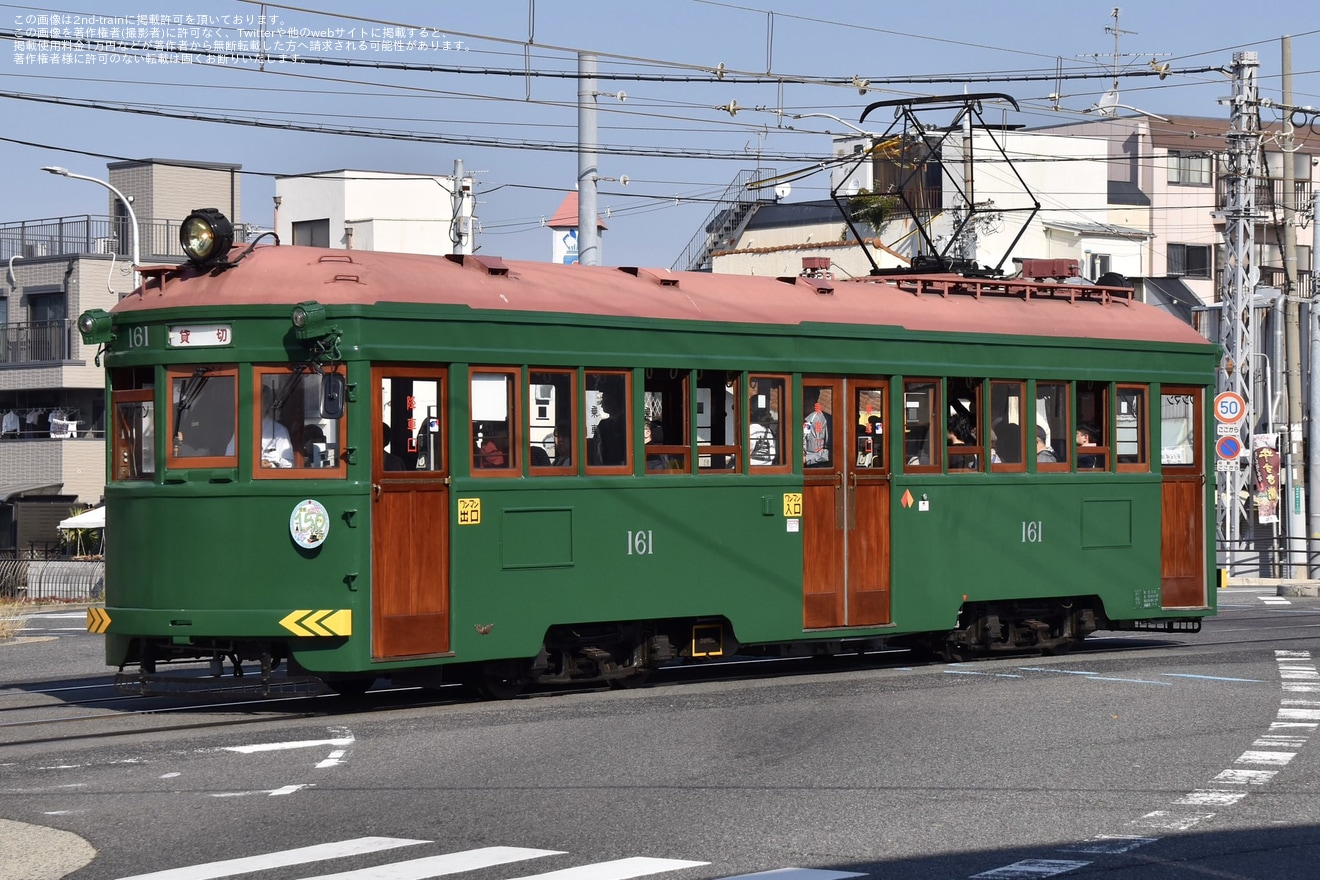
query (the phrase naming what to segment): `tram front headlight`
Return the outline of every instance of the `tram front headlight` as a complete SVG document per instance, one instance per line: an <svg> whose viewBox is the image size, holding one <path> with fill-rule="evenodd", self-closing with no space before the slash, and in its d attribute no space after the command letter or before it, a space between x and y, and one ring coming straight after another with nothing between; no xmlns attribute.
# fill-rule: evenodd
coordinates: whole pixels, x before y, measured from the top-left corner
<svg viewBox="0 0 1320 880"><path fill-rule="evenodd" d="M302 340L319 338L328 334L326 311L324 306L314 301L308 301L296 305L293 309L291 315L291 321L297 338Z"/></svg>
<svg viewBox="0 0 1320 880"><path fill-rule="evenodd" d="M103 309L93 309L85 312L78 318L77 327L85 345L101 345L109 343L113 336L111 315Z"/></svg>
<svg viewBox="0 0 1320 880"><path fill-rule="evenodd" d="M180 229L180 244L190 261L198 265L210 265L225 258L233 244L234 238L233 226L226 216L215 208L195 209L182 223Z"/></svg>

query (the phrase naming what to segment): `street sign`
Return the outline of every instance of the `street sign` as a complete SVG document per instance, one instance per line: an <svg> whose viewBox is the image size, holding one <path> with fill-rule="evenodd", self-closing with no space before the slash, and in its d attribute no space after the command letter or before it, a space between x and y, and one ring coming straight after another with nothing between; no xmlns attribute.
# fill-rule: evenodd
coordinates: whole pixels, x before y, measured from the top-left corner
<svg viewBox="0 0 1320 880"><path fill-rule="evenodd" d="M1216 453L1219 458L1225 460L1234 460L1240 457L1242 450L1242 445L1240 439L1235 436L1225 436L1220 438L1216 443Z"/></svg>
<svg viewBox="0 0 1320 880"><path fill-rule="evenodd" d="M1227 391L1217 395L1214 400L1214 413L1217 421L1227 423L1236 423L1241 421L1246 413L1246 405L1243 397L1235 392Z"/></svg>

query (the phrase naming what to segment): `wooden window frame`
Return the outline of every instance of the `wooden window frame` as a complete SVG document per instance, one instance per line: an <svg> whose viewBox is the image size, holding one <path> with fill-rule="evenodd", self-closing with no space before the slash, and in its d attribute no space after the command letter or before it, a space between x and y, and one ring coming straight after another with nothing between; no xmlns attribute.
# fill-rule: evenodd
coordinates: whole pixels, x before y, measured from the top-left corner
<svg viewBox="0 0 1320 880"><path fill-rule="evenodd" d="M156 437L155 390L151 388L137 388L124 390L112 390L110 410L112 435L111 454L108 482L138 482L154 480L156 471L153 465L157 459L155 447L151 451L153 470L144 472L136 476L118 476L118 465L122 462L140 462L142 449L140 429L136 434L139 441L136 449L129 449L123 438L123 432L120 428L120 406L125 404L136 405L149 404L152 410L152 423L151 441L154 446ZM129 453L128 457L124 456L125 451Z"/></svg>
<svg viewBox="0 0 1320 880"><path fill-rule="evenodd" d="M1029 445L1034 448L1034 423L1030 438L1022 424L1026 421L1030 408L1028 404L1029 397L1026 382L1021 380L990 380L990 394L988 398L986 417L987 421L986 433L993 431L993 412L994 390L997 386L1016 390L1019 403L1018 411L1020 439L1019 461L1013 462L1001 461L997 463L991 461L989 470L993 473L1025 473ZM1008 397L1014 396L1011 389ZM1034 449L1029 452L1034 456Z"/></svg>
<svg viewBox="0 0 1320 880"><path fill-rule="evenodd" d="M983 407L985 380L966 377L945 378L944 396L947 404L942 408L944 427L942 432L946 473L961 475L986 472L986 460L984 440L985 412ZM975 444L952 444L948 437L953 395L950 389L950 383L965 383L974 394L973 407L974 418L971 427L976 439ZM951 462L955 458L975 457L976 463L973 467L952 467Z"/></svg>
<svg viewBox="0 0 1320 880"><path fill-rule="evenodd" d="M796 424L793 417L792 377L785 374L753 373L743 373L744 386L750 395L751 383L763 380L780 383L778 434L775 438L777 463L768 465L752 463L751 428L751 416L753 409L749 401L747 408L747 423L742 435L748 448L742 459L746 462L745 472L751 474L778 474L793 473L793 447L791 434L786 436L786 427Z"/></svg>
<svg viewBox="0 0 1320 880"><path fill-rule="evenodd" d="M481 478L512 478L522 476L522 450L524 442L521 388L523 384L523 371L521 367L483 365L469 367L467 377L467 414L466 423L467 453L464 458L471 476ZM472 389L474 380L480 375L502 375L507 379L506 400L507 448L505 452L505 464L500 467L476 467L476 458L480 453L476 445L476 438L473 431L474 415L472 411Z"/></svg>
<svg viewBox="0 0 1320 880"><path fill-rule="evenodd" d="M253 479L262 480L319 479L345 479L347 475L347 463L343 457L348 407L347 402L341 421L335 467L325 468L309 468L302 465L303 457L301 437L301 427L295 438L295 432L290 431L290 439L295 465L291 468L261 467L261 425L262 421L261 402L262 377L276 375L291 378L295 375L288 369L288 365L254 364L252 369L251 442ZM343 365L323 371L347 376Z"/></svg>
<svg viewBox="0 0 1320 880"><path fill-rule="evenodd" d="M1117 472L1138 473L1147 473L1151 471L1150 456L1150 427L1151 389L1149 384L1139 383L1118 383L1114 389L1113 402L1113 423L1114 427L1113 456ZM1141 411L1138 416L1137 435L1138 453L1136 462L1119 462L1117 428L1118 405L1125 390L1131 392L1138 392L1142 401Z"/></svg>
<svg viewBox="0 0 1320 880"><path fill-rule="evenodd" d="M1114 469L1115 458L1112 440L1114 436L1114 397L1112 383L1098 382L1093 384L1100 386L1098 390L1101 396L1099 410L1104 413L1104 424L1098 427L1102 442L1086 447L1076 448L1075 442L1077 427L1082 422L1079 410L1082 394L1075 388L1072 415L1074 421L1069 434L1070 439L1069 448L1074 450L1074 463L1081 454L1099 457L1104 461L1103 466L1076 469L1082 473L1107 473Z"/></svg>
<svg viewBox="0 0 1320 880"><path fill-rule="evenodd" d="M625 450L625 463L621 465L594 465L590 463L589 445L594 438L586 433L585 427L586 411L586 400L584 396L580 409L582 417L581 429L582 441L580 445L582 451L584 472L588 475L602 475L629 476L634 474L634 452L636 412L633 388L633 371L625 369L588 369L584 370L584 389L592 376L622 376L624 380L624 406L626 435Z"/></svg>
<svg viewBox="0 0 1320 880"><path fill-rule="evenodd" d="M946 419L944 415L944 384L942 379L934 377L901 377L902 396L903 450L901 457L903 473L936 474L943 472L943 451L946 443L941 441L944 435ZM927 438L932 461L926 464L909 464L906 446L907 424L906 412L909 389L913 384L930 385L933 389L933 399L930 405L930 418L929 431L934 432L936 436Z"/></svg>
<svg viewBox="0 0 1320 880"><path fill-rule="evenodd" d="M1206 396L1204 389L1195 386L1163 385L1159 390L1162 411L1164 397L1191 397L1192 413L1193 441L1191 445L1193 462L1165 464L1161 459L1160 465L1163 472L1171 472L1175 475L1183 475L1204 473L1204 443L1202 439L1204 431L1204 403Z"/></svg>
<svg viewBox="0 0 1320 880"><path fill-rule="evenodd" d="M699 395L693 394L692 401L694 408L691 421L692 428L689 439L692 445L692 460L699 474L732 474L741 472L744 461L743 443L702 446L699 440L695 408ZM733 407L734 437L739 438L746 434L748 429L745 423L747 406L741 399L742 389L746 387L742 382L740 374L721 371L710 371L724 374L724 385L712 387L712 434L714 421L715 394L723 391L726 395L731 380L733 384ZM734 456L734 467L701 466L701 456ZM707 371L695 371L689 386L700 390L702 374ZM655 447L659 452L663 447ZM718 411L723 414L722 408Z"/></svg>
<svg viewBox="0 0 1320 880"><path fill-rule="evenodd" d="M165 370L165 404L167 408L164 420L167 426L165 449L165 470L214 469L236 469L238 465L238 449L240 432L238 418L239 407L238 402L240 387L238 366L234 364L223 366L207 364L188 364L190 365L167 366ZM234 386L233 412L231 416L234 427L234 453L226 455L190 456L179 456L175 454L175 439L181 431L175 422L178 414L174 399L175 380L186 380L193 375L196 368L204 366L210 368L214 366L212 377L232 377Z"/></svg>
<svg viewBox="0 0 1320 880"><path fill-rule="evenodd" d="M1030 395L1031 411L1030 428L1024 440L1024 458L1029 456L1036 473L1058 473L1071 472L1074 466L1075 456L1064 462L1040 462L1037 457L1036 442L1036 431L1040 421L1037 406L1039 395L1037 389L1042 385L1053 387L1061 387L1067 398L1062 407L1066 424L1062 428L1065 441L1064 448L1071 453L1075 439L1076 415L1074 411L1076 403L1076 389L1070 381L1054 379L1039 380L1032 385Z"/></svg>
<svg viewBox="0 0 1320 880"><path fill-rule="evenodd" d="M579 370L573 368L553 367L529 367L524 385L526 397L524 407L528 420L526 431L528 454L528 471L531 476L554 476L575 475L579 473L579 465L584 459L584 448L577 435L578 415L578 401L580 381ZM531 444L531 415L534 404L531 390L532 376L536 374L548 374L565 377L569 380L568 423L569 429L574 435L571 439L571 464L566 466L539 466L533 465L530 452ZM556 410L555 426L559 424L564 421ZM551 425L552 435L555 425Z"/></svg>

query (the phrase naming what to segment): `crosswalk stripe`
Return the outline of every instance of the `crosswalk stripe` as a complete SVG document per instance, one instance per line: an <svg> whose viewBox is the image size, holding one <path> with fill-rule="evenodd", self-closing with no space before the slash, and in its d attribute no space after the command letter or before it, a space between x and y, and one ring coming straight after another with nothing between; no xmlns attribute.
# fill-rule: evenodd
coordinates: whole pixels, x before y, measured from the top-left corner
<svg viewBox="0 0 1320 880"><path fill-rule="evenodd" d="M501 846L496 846L429 857L327 875L318 875L307 880L424 880L456 873L564 853L557 851Z"/></svg>
<svg viewBox="0 0 1320 880"><path fill-rule="evenodd" d="M431 841L382 837L365 837L350 840L274 852L262 855L208 863L121 878L119 880L210 880L267 869L320 861L426 843Z"/></svg>
<svg viewBox="0 0 1320 880"><path fill-rule="evenodd" d="M623 880L665 872L706 865L708 862L642 857L631 857L516 878L516 880Z"/></svg>
<svg viewBox="0 0 1320 880"><path fill-rule="evenodd" d="M862 877L867 875L861 873L819 869L807 869L795 867L782 868L723 878L720 880L751 880L751 878L766 878L766 880L845 880L849 878Z"/></svg>

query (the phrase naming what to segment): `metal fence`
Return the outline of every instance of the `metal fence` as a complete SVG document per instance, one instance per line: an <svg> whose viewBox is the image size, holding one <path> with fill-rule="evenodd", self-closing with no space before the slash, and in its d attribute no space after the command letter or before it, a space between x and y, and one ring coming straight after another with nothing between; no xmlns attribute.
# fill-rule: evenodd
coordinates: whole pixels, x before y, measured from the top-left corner
<svg viewBox="0 0 1320 880"><path fill-rule="evenodd" d="M83 215L79 216L41 219L0 224L0 261L72 254L113 254L126 259L131 257L133 241L131 224L127 218L115 218L104 215ZM140 257L145 261L165 258L182 262L184 256L179 239L180 220L146 218L138 221ZM247 230L240 225L234 228L236 242L244 240Z"/></svg>
<svg viewBox="0 0 1320 880"><path fill-rule="evenodd" d="M0 560L0 600L27 602L98 602L104 597L105 581L105 560L61 560L10 558Z"/></svg>
<svg viewBox="0 0 1320 880"><path fill-rule="evenodd" d="M1248 538L1236 541L1219 540L1216 545L1218 566L1227 572L1228 577L1252 578L1311 579L1309 572L1316 571L1320 563L1320 553L1313 551L1310 546L1311 542L1305 537L1292 538L1280 537Z"/></svg>

